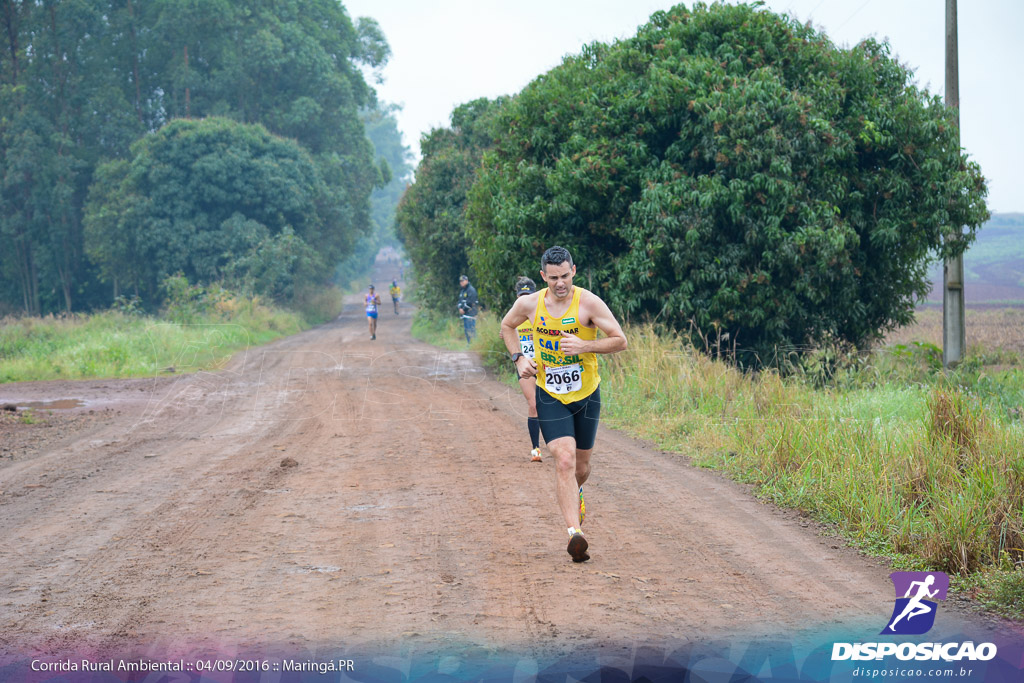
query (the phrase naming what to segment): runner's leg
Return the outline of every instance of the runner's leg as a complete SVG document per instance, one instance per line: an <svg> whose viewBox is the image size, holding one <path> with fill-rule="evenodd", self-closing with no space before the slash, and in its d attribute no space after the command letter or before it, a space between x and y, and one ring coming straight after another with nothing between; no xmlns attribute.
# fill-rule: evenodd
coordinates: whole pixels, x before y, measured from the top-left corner
<svg viewBox="0 0 1024 683"><path fill-rule="evenodd" d="M539 439L540 435L539 422L537 416L529 416L527 421L531 442L532 449L539 449Z"/></svg>
<svg viewBox="0 0 1024 683"><path fill-rule="evenodd" d="M580 530L580 507L579 490L576 484L576 436L574 432L574 416L571 408L552 397L538 386L536 392L537 408L542 431L549 450L556 459L556 499L570 535L567 550L574 562L583 562L589 560L590 556L587 552L589 545Z"/></svg>
<svg viewBox="0 0 1024 683"><path fill-rule="evenodd" d="M520 378L518 381L519 385L528 405L528 416L536 416L536 379L532 377L528 378Z"/></svg>
<svg viewBox="0 0 1024 683"><path fill-rule="evenodd" d="M531 453L532 461L537 462L541 461L541 454L539 450L539 443L540 425L537 417L536 402L536 382L534 378L520 378L519 384L526 400L528 405L528 417L527 424L531 442Z"/></svg>
<svg viewBox="0 0 1024 683"><path fill-rule="evenodd" d="M582 487L589 477L591 472L591 458L596 438L597 428L599 424L601 403L600 386L589 396L574 404L573 419L573 429L577 440L576 465L576 478L578 485L578 491L581 525L584 518L584 500Z"/></svg>
<svg viewBox="0 0 1024 683"><path fill-rule="evenodd" d="M559 508L563 515L567 527L580 528L579 511L579 493L576 474L577 468L576 456L577 452L575 438L570 436L559 438L547 443L548 450L552 453L556 462L556 497Z"/></svg>
<svg viewBox="0 0 1024 683"><path fill-rule="evenodd" d="M549 451L556 461L556 500L566 522L566 528L579 528L579 498L578 487L575 483L576 461L576 440L574 432L574 419L570 408L553 397L539 387L535 385L535 397L541 429Z"/></svg>
<svg viewBox="0 0 1024 683"><path fill-rule="evenodd" d="M577 449L575 461L575 479L578 487L582 487L589 477L591 472L591 468L590 459L594 449Z"/></svg>

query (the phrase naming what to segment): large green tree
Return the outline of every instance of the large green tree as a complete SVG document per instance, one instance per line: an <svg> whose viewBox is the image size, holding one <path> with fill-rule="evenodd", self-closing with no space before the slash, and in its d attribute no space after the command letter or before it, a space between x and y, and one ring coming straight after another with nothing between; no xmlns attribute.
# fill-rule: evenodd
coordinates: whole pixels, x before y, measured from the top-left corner
<svg viewBox="0 0 1024 683"><path fill-rule="evenodd" d="M233 280L264 295L286 300L303 280L327 279L334 262L350 248L353 235L329 229L337 205L310 154L293 140L272 135L259 125L244 125L221 117L195 121L179 119L133 144L131 162L116 161L100 166L86 212L87 245L91 256L111 279L121 277L123 287L152 301L164 277L180 271L192 281Z"/></svg>
<svg viewBox="0 0 1024 683"><path fill-rule="evenodd" d="M260 123L273 133L293 138L309 151L331 193L330 232L346 234L349 243L370 230L370 192L384 182L358 112L375 106L375 92L364 80L361 67L380 68L391 53L379 27L372 19L352 20L337 0L10 0L0 5L0 167L0 238L12 247L0 254L0 309L16 307L31 313L109 304L111 288L99 284L105 274L86 258L82 222L84 204L98 164L109 159L128 159L130 143L178 118L225 117L244 123Z"/></svg>
<svg viewBox="0 0 1024 683"><path fill-rule="evenodd" d="M490 274L480 293L509 302L502 286L536 251L535 242L568 246L595 287L622 314L654 319L684 331L692 325L704 333L728 332L746 362L772 362L777 353L833 337L861 344L912 318L913 305L928 290L927 259L964 249L987 216L984 181L978 167L959 149L952 113L938 99L913 86L913 74L890 56L888 46L869 39L850 49L839 49L817 30L755 6L697 5L692 11L681 5L654 15L635 37L608 45L595 43L530 84L499 115L500 136L473 189L470 228L472 264ZM964 240L944 243L943 235L966 225Z"/></svg>
<svg viewBox="0 0 1024 683"><path fill-rule="evenodd" d="M451 127L435 129L421 139L422 159L417 169L415 182L406 191L399 205L396 217L396 227L416 270L419 302L436 313L452 311L460 274L470 273L468 253L470 242L467 232L465 211L468 191L473 184L483 154L493 143L495 132L493 125L495 115L506 102L507 98L492 100L482 98L456 107L451 116ZM508 281L509 290L514 285Z"/></svg>

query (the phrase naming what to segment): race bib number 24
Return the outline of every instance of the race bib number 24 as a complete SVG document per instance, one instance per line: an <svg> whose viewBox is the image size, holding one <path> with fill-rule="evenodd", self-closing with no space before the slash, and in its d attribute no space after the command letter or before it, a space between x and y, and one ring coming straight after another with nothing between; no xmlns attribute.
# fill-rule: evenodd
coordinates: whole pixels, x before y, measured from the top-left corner
<svg viewBox="0 0 1024 683"><path fill-rule="evenodd" d="M521 350L523 355L531 359L535 357L534 343L531 337L524 338L520 339Z"/></svg>

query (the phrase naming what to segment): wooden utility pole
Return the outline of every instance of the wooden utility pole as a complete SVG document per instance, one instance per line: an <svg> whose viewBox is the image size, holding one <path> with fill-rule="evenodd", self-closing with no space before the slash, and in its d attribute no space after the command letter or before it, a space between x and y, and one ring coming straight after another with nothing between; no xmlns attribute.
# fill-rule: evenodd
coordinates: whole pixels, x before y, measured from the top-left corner
<svg viewBox="0 0 1024 683"><path fill-rule="evenodd" d="M189 110L189 101L188 82L190 79L188 72L188 46L185 44L185 119L191 119L191 113Z"/></svg>
<svg viewBox="0 0 1024 683"><path fill-rule="evenodd" d="M965 348L965 314L963 257L961 255L945 261L943 272L944 287L943 308L943 365L947 368L953 368L962 360ZM959 127L958 51L957 34L957 0L946 0L946 20L945 103L955 111L955 133L957 153L959 155L960 142ZM961 226L952 226L946 241L961 240Z"/></svg>

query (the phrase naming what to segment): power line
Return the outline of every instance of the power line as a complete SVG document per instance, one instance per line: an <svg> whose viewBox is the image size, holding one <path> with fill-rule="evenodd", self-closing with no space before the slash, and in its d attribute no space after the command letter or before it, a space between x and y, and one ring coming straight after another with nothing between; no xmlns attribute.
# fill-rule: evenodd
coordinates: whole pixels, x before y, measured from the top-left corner
<svg viewBox="0 0 1024 683"><path fill-rule="evenodd" d="M808 15L809 19L813 17L814 13L824 4L826 0L821 0L811 11Z"/></svg>
<svg viewBox="0 0 1024 683"><path fill-rule="evenodd" d="M844 26L857 14L868 4L872 1L870 0L865 0L865 2L856 10L840 25L834 30L836 31L840 30Z"/></svg>

